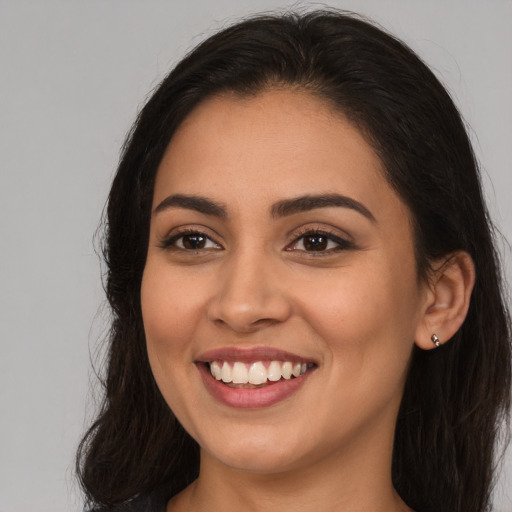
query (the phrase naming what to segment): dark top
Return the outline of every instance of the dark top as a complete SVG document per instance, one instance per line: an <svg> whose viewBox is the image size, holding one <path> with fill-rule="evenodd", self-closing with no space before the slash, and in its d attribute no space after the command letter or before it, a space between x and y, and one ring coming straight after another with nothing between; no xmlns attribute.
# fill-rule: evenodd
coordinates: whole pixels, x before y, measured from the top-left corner
<svg viewBox="0 0 512 512"><path fill-rule="evenodd" d="M87 511L90 512L165 512L167 503L168 500L161 497L153 496L140 496L122 505L120 505L114 508L97 508Z"/></svg>

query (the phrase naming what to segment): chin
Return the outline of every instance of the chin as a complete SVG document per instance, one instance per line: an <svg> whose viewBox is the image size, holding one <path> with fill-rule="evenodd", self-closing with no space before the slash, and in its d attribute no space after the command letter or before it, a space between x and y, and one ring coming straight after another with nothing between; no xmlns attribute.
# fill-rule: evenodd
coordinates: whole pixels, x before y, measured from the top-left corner
<svg viewBox="0 0 512 512"><path fill-rule="evenodd" d="M223 465L236 470L262 474L275 474L290 471L313 462L315 458L330 450L322 450L320 446L315 447L306 445L302 429L295 432L286 429L269 432L267 426L264 432L256 432L255 429L250 433L234 428L222 439L217 436L199 440L203 457L214 460Z"/></svg>
<svg viewBox="0 0 512 512"><path fill-rule="evenodd" d="M275 446L268 445L264 447L258 446L246 446L251 443L246 443L244 447L237 450L224 451L220 454L218 450L214 452L209 451L209 456L212 457L222 464L233 469L246 472L262 474L273 474L288 471L298 465L299 460L289 453L285 453L277 450Z"/></svg>

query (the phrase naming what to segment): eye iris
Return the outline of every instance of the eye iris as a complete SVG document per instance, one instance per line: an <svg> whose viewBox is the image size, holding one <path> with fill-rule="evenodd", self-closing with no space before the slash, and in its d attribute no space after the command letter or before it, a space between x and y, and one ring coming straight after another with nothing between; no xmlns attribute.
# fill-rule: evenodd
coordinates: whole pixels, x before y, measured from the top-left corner
<svg viewBox="0 0 512 512"><path fill-rule="evenodd" d="M304 246L306 250L311 251L321 251L327 249L328 240L325 236L315 235L311 235L304 238Z"/></svg>
<svg viewBox="0 0 512 512"><path fill-rule="evenodd" d="M189 235L183 235L183 246L187 249L195 250L204 248L206 243L206 237L202 235L196 234Z"/></svg>

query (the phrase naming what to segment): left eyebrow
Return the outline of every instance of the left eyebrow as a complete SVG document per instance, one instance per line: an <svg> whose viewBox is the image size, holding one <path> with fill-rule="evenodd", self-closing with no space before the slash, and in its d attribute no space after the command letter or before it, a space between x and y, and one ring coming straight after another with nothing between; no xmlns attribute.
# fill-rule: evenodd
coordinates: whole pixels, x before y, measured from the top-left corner
<svg viewBox="0 0 512 512"><path fill-rule="evenodd" d="M351 209L359 213L374 223L376 223L376 219L368 208L358 201L350 197L338 194L321 194L319 195L307 195L295 198L283 200L276 203L272 206L271 211L272 217L277 218L291 215L319 208L340 207Z"/></svg>

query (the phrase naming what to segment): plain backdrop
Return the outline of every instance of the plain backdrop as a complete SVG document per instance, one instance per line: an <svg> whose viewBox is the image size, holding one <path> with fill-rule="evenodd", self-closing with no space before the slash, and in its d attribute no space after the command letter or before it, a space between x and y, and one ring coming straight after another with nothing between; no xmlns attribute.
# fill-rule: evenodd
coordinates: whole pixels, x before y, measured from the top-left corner
<svg viewBox="0 0 512 512"><path fill-rule="evenodd" d="M99 261L93 249L93 239L125 134L148 93L185 52L208 35L244 14L291 5L285 1L211 0L166 1L162 0L0 0L0 342L0 512L81 511L81 498L73 477L74 451L95 406L89 391L94 378L90 366L105 326L105 314L98 313L103 300ZM484 183L492 214L505 237L512 240L512 136L512 0L384 0L332 1L328 4L366 14L409 43L427 61L454 96L466 120L483 170ZM512 455L509 449L495 497L495 511L512 512ZM505 255L506 273L511 277L510 257Z"/></svg>

